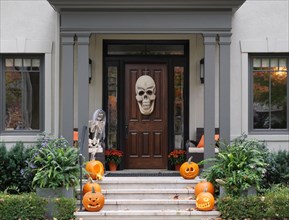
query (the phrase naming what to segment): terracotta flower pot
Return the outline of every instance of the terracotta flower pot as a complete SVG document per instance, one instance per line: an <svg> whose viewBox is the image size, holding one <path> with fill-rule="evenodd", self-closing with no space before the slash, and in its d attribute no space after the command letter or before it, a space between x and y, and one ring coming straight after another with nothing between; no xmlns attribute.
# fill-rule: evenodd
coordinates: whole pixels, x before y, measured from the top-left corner
<svg viewBox="0 0 289 220"><path fill-rule="evenodd" d="M181 170L180 169L181 164L175 164L175 170L177 171Z"/></svg>
<svg viewBox="0 0 289 220"><path fill-rule="evenodd" d="M116 171L117 169L117 164L115 162L111 161L108 163L110 171Z"/></svg>

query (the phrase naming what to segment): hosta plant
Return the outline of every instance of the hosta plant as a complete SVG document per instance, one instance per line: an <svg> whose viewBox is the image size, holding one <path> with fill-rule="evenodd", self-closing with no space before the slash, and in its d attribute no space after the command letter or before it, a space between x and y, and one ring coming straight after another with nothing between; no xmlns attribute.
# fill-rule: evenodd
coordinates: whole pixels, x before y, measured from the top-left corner
<svg viewBox="0 0 289 220"><path fill-rule="evenodd" d="M210 158L205 160L201 162L201 164L208 163L212 163L212 165L202 173L202 177L211 182L217 187L222 186L227 194L234 196L238 196L242 195L244 191L248 190L250 187L254 187L258 190L260 189L260 185L266 171L267 165L266 159L268 154L268 151L263 143L257 140L253 139L247 139L246 136L242 136L234 140L231 144L227 145L220 143L220 149L218 155L214 158Z"/></svg>
<svg viewBox="0 0 289 220"><path fill-rule="evenodd" d="M51 188L64 187L68 188L74 186L78 184L79 176L78 154L77 149L70 146L66 139L62 138L48 138L46 137L42 139L42 143L34 148L33 148L31 157L29 161L30 166L35 175L33 179L33 186L41 188Z"/></svg>

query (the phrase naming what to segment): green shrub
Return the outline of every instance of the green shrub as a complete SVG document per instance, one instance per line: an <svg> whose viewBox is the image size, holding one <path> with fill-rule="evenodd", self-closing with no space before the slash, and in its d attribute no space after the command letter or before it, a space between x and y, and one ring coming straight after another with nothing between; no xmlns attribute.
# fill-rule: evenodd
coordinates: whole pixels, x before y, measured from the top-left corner
<svg viewBox="0 0 289 220"><path fill-rule="evenodd" d="M0 194L0 220L15 220L24 219L22 220L31 219L35 219L40 220L44 219L45 207L47 203L44 198L37 197L35 193L31 193L29 194L14 195L4 194Z"/></svg>
<svg viewBox="0 0 289 220"><path fill-rule="evenodd" d="M24 143L18 142L8 151L7 151L4 143L1 144L0 149L0 160L1 158L0 171L1 176L0 183L0 191L12 189L16 189L20 192L30 192L32 188L32 178L26 178L24 174L24 170L27 166L26 162L29 155L30 149L25 148Z"/></svg>
<svg viewBox="0 0 289 220"><path fill-rule="evenodd" d="M269 187L273 184L280 184L289 186L289 151L285 151L284 149L283 151L279 150L281 151L271 153L270 157L268 160L269 165L264 179L264 187Z"/></svg>
<svg viewBox="0 0 289 220"><path fill-rule="evenodd" d="M0 191L4 191L6 189L9 176L9 173L7 172L8 160L7 151L4 143L0 143L0 178Z"/></svg>
<svg viewBox="0 0 289 220"><path fill-rule="evenodd" d="M25 193L20 195L0 194L0 220L45 220L46 207L48 203L48 199L37 196L35 193ZM76 207L76 199L72 198L56 198L53 202L55 203L54 207L56 207L55 212L52 216L58 220L69 220L74 219L74 214Z"/></svg>
<svg viewBox="0 0 289 220"><path fill-rule="evenodd" d="M68 198L59 198L55 200L56 205L56 209L57 211L54 216L55 216L57 220L67 220L74 219L74 213L76 210L76 199Z"/></svg>
<svg viewBox="0 0 289 220"><path fill-rule="evenodd" d="M237 219L270 219L279 220L277 219L283 220L289 217L289 189L285 187L274 187L263 195L259 196L237 197L228 196L221 198L217 200L217 208L221 213L221 217L224 219L233 219L231 220Z"/></svg>

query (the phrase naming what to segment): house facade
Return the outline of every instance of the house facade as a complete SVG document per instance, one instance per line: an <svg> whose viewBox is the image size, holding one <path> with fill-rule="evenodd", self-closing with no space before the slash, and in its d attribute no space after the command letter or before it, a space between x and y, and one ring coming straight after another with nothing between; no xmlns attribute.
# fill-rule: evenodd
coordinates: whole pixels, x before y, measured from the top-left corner
<svg viewBox="0 0 289 220"><path fill-rule="evenodd" d="M289 1L236 0L230 1L216 0L168 1L91 1L66 0L8 1L0 0L1 15L0 36L0 81L1 85L0 138L8 146L20 140L28 144L34 143L39 133L44 132L66 137L72 144L73 132L76 128L80 134L97 109L103 109L106 114L105 138L106 148L114 147L123 150L125 154L124 168L168 168L167 154L174 149L184 149L187 140L196 140L196 128L204 128L205 143L204 154L206 158L214 156L214 140L215 128L219 128L220 138L227 142L243 134L265 141L271 150L289 149L289 81L288 76L289 54ZM88 131L84 140L84 155L88 159Z"/></svg>

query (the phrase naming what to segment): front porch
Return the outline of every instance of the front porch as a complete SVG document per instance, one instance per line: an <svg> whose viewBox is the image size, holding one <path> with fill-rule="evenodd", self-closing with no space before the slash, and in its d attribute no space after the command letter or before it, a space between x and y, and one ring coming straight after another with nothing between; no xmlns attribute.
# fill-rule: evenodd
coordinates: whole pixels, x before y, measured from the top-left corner
<svg viewBox="0 0 289 220"><path fill-rule="evenodd" d="M200 66L194 62L200 58L204 58L204 65L205 73L204 78L203 99L203 119L201 125L204 129L205 141L204 158L214 157L215 151L213 147L216 123L220 130L220 138L226 142L230 142L230 53L231 21L233 10L241 5L245 1L236 1L226 4L218 0L213 7L207 2L192 1L190 4L183 2L178 3L179 7L175 10L172 3L160 4L154 9L155 4L149 3L141 5L130 2L125 2L130 9L125 9L113 4L100 4L103 10L99 11L99 3L90 2L85 5L78 4L77 1L68 1L62 4L53 1L49 1L59 11L61 18L60 34L61 38L61 127L61 134L72 143L73 128L77 125L80 135L84 125L87 125L92 109L103 108L104 87L102 75L103 71L102 62L96 59L92 59L92 63L101 64L96 67L101 74L97 75L92 70L92 76L96 78L93 86L98 88L98 95L92 94L91 91L96 91L88 84L89 74L89 60L94 56L102 59L103 55L102 51L96 51L91 46L93 36L109 35L114 34L120 37L125 34L131 39L146 39L145 35L153 36L157 39L162 39L169 35L175 35L177 40L180 35L200 37L203 47L198 53L190 52L190 62L196 69L189 68L188 75L196 77L189 84L189 94L191 95L193 83L196 79ZM197 123L191 123L199 116L198 112L194 112L189 98L189 118L184 123L188 124L188 139L194 138ZM84 143L84 156L88 159L87 133ZM88 97L98 97L96 101ZM73 108L77 99L77 108ZM219 95L215 94L219 87ZM76 9L75 5L82 6ZM85 9L90 7L89 12ZM95 105L96 102L101 105ZM99 41L95 44L103 42Z"/></svg>

